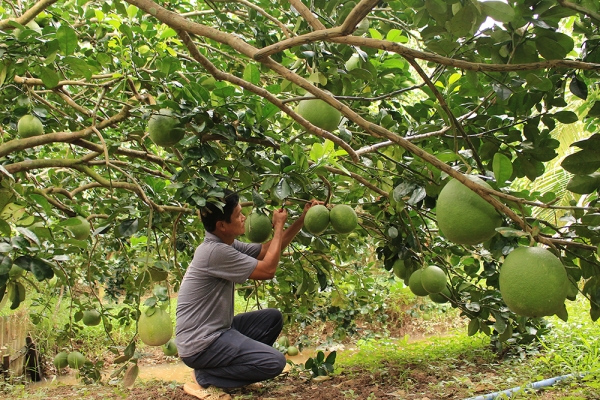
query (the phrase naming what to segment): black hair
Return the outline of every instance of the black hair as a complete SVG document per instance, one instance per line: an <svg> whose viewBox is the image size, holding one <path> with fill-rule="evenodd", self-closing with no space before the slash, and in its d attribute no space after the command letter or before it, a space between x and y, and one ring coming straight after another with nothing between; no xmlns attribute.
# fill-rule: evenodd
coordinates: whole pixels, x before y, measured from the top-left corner
<svg viewBox="0 0 600 400"><path fill-rule="evenodd" d="M231 215L239 203L239 195L233 191L225 188L223 197L218 199L222 203L222 206L210 202L206 204L206 206L201 209L201 219L206 231L213 232L216 228L217 221L224 221L228 223L231 222Z"/></svg>

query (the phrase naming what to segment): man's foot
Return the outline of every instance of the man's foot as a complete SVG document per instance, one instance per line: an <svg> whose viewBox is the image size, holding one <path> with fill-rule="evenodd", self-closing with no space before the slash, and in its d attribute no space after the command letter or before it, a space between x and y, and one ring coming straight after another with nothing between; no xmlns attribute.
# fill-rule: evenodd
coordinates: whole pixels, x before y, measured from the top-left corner
<svg viewBox="0 0 600 400"><path fill-rule="evenodd" d="M202 400L230 400L231 396L223 391L222 389L212 386L204 388L194 383L185 383L183 388L186 393L190 395L194 396Z"/></svg>

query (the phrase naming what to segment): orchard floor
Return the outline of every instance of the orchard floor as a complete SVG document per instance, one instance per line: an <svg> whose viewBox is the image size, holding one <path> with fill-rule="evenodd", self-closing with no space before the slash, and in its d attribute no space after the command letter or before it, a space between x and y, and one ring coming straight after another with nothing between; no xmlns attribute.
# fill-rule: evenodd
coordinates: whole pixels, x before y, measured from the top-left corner
<svg viewBox="0 0 600 400"><path fill-rule="evenodd" d="M462 399L482 395L519 386L512 382L506 382L499 370L500 361L491 363L484 359L456 357L450 361L418 362L401 365L383 358L367 367L348 366L337 368L335 374L328 380L317 382L309 379L309 374L299 366L308 358L314 356L314 351L304 349L299 356L290 358L291 362L282 375L263 384L262 388L241 388L228 391L234 400L255 399L261 400L278 399L334 400L343 399L402 399L411 400ZM183 392L183 384L191 379L191 370L174 357L165 357L158 348L146 348L143 356L138 363L140 370L138 378L131 388L108 384L108 376L103 379L104 384L82 385L73 372L67 369L66 375L50 377L49 381L27 385L21 390L14 390L6 399L118 399L149 400L159 399L190 400L195 398ZM448 326L442 324L432 328L431 324L415 325L394 333L394 337L401 338L403 333L411 336L411 340L398 340L399 346L389 351L411 351L411 346L435 344L446 338ZM589 399L576 387L562 385L531 393L521 393L511 398L518 399L541 399L545 400L568 399L572 400ZM348 344L337 352L349 354L355 350Z"/></svg>

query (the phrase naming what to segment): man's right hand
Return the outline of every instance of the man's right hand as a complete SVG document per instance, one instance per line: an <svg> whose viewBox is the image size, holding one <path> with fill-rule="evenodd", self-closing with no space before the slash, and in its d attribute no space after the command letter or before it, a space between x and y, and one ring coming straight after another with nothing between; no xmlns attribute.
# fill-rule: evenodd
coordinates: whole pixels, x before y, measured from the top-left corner
<svg viewBox="0 0 600 400"><path fill-rule="evenodd" d="M281 228L279 229L283 229L284 226L288 216L287 211L284 207L280 209L276 209L273 213L272 221L273 223L273 227L276 229Z"/></svg>

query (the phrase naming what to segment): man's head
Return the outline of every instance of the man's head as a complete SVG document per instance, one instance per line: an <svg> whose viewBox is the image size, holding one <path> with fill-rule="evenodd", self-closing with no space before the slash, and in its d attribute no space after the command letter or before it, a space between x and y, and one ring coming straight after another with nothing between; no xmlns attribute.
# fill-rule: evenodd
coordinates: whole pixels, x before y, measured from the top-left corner
<svg viewBox="0 0 600 400"><path fill-rule="evenodd" d="M219 199L224 204L221 209L216 205L212 203L208 203L201 211L201 218L206 231L210 232L214 232L219 221L223 221L227 223L231 223L231 217L239 203L239 198L238 194L228 189L224 189L224 196Z"/></svg>

